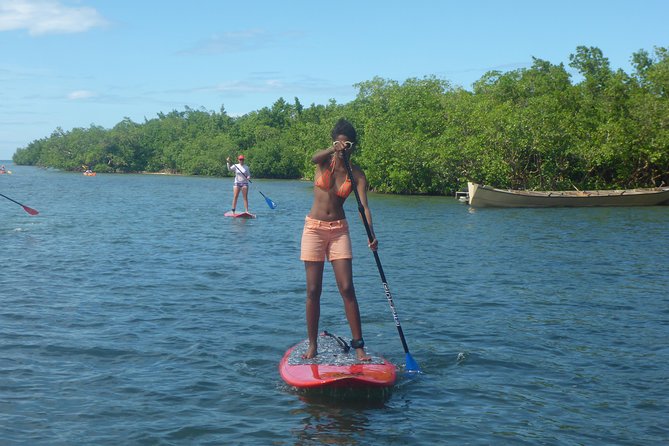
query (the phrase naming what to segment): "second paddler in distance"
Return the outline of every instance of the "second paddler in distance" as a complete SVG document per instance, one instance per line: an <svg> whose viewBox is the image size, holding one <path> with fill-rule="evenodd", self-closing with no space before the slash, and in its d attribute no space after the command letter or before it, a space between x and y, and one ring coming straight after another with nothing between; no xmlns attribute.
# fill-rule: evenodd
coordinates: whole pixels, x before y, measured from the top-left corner
<svg viewBox="0 0 669 446"><path fill-rule="evenodd" d="M236 212L236 208L240 190L243 197L245 212L249 214L248 195L249 180L251 177L250 168L244 163L245 159L245 155L241 154L237 158L239 163L233 164L230 163L230 157L226 158L226 162L228 170L234 173L233 191L232 212L234 215Z"/></svg>

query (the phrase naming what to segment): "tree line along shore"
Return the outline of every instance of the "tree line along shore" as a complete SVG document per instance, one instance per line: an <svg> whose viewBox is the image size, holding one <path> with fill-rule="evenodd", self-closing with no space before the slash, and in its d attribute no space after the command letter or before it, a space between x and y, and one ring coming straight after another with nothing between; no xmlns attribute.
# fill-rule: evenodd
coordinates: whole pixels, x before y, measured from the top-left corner
<svg viewBox="0 0 669 446"><path fill-rule="evenodd" d="M347 117L357 128L360 140L353 159L365 170L372 191L401 194L452 195L472 181L505 188L547 190L652 187L669 184L669 48L655 47L653 51L639 50L630 57L633 73L613 69L599 48L580 46L569 57L569 66L578 72L577 82L564 66L534 57L532 67L503 72L493 71L484 74L469 91L434 76L407 79L403 83L378 77L356 84L357 96L352 102L302 105L297 97L292 103L280 98L271 106L237 117L228 116L223 105L218 112L186 107L138 123L126 118L110 129L94 125L65 131L59 127L49 136L32 142L16 151L13 158L15 164L43 166L75 171L87 166L98 172L123 173L135 172L176 173L187 175L228 176L225 159L243 152L255 178L312 179L314 172L310 159L314 151L330 145L330 130L338 118Z"/></svg>

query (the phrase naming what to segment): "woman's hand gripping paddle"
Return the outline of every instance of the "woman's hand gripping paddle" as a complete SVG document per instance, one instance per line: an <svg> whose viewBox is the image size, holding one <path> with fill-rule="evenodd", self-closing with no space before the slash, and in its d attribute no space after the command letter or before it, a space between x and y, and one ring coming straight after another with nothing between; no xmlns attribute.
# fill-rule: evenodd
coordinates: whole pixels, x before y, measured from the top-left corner
<svg viewBox="0 0 669 446"><path fill-rule="evenodd" d="M23 207L24 210L31 215L38 215L39 213L38 211L34 209L24 205L2 194L0 194L0 196L1 196Z"/></svg>
<svg viewBox="0 0 669 446"><path fill-rule="evenodd" d="M275 209L277 206L271 199L263 194L262 191L258 190L258 192L262 195L265 200L267 204L271 209ZM234 166L237 170L239 172L246 178L249 183L253 182L247 177L245 173L238 168L236 164Z"/></svg>
<svg viewBox="0 0 669 446"><path fill-rule="evenodd" d="M380 260L379 256L377 251L373 251L374 256L388 302L398 331L405 353L405 357L406 363L405 368L406 372L417 373L421 372L419 366L411 355L394 305L393 300ZM347 157L348 153L345 151L342 157L358 204L358 209L366 230L369 242L373 242L373 236L367 219L364 210L354 178L352 169Z"/></svg>

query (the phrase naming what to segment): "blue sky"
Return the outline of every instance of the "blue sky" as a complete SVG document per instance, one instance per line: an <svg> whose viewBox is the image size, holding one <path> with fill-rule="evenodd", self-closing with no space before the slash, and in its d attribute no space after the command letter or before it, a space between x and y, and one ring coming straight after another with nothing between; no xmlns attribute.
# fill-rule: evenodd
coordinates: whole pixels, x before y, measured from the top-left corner
<svg viewBox="0 0 669 446"><path fill-rule="evenodd" d="M569 56L580 45L599 47L614 67L631 73L630 56L641 48L651 52L655 46L669 47L669 2L662 0L571 0L551 1L349 0L330 2L315 0L252 0L231 2L226 0L0 0L0 159L10 159L15 150L50 134L58 127L68 130L93 124L109 128L127 117L138 123L156 117L157 113L188 108L219 111L223 105L229 115L240 115L271 105L280 97L292 102L296 96L304 106L327 103L331 99L344 104L356 96L354 84L377 76L402 82L409 78L433 75L468 89L488 70L508 71L531 66L532 56L568 66Z"/></svg>

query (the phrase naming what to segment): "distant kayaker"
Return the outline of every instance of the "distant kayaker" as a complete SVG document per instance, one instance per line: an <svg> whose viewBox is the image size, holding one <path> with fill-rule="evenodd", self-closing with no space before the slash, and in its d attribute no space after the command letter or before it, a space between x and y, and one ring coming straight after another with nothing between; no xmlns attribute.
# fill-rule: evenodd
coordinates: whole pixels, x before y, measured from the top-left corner
<svg viewBox="0 0 669 446"><path fill-rule="evenodd" d="M311 210L305 220L301 243L301 260L304 261L306 274L306 317L309 346L304 358L314 358L317 354L317 343L324 264L326 259L331 263L339 291L343 299L345 312L352 334L351 346L356 350L356 355L359 360L370 360L364 349L360 314L352 277L352 249L348 226L344 210L344 202L353 190L343 159L349 157L357 142L357 133L349 121L342 119L336 123L331 133L333 143L330 147L315 153L311 159L315 165L314 198ZM369 246L372 250L376 250L378 245L372 226L372 215L367 203L367 181L362 169L351 165L356 186L373 238Z"/></svg>
<svg viewBox="0 0 669 446"><path fill-rule="evenodd" d="M230 165L230 157L226 158L227 169L235 173L233 188L232 212L235 213L240 189L242 192L245 210L245 212L249 213L248 198L248 194L249 180L251 176L249 167L244 164L245 157L242 153L238 157L238 163Z"/></svg>

